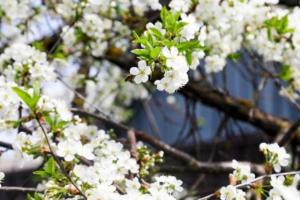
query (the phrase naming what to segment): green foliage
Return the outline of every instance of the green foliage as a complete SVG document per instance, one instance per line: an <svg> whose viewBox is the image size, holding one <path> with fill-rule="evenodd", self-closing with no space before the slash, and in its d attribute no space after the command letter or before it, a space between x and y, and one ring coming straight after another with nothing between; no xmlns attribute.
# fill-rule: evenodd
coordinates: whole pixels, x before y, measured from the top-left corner
<svg viewBox="0 0 300 200"><path fill-rule="evenodd" d="M34 41L33 43L32 41L32 46L38 50L41 51L45 51L45 47L43 42L39 41Z"/></svg>
<svg viewBox="0 0 300 200"><path fill-rule="evenodd" d="M187 23L181 22L179 22L180 12L176 12L168 11L168 10L165 6L161 11L160 15L163 25L166 30L172 34L175 34L181 31L182 29L186 24Z"/></svg>
<svg viewBox="0 0 300 200"><path fill-rule="evenodd" d="M38 176L43 179L50 178L58 181L63 179L64 177L57 168L56 163L53 157L50 157L46 163L44 165L42 170L35 171L34 174Z"/></svg>
<svg viewBox="0 0 300 200"><path fill-rule="evenodd" d="M0 8L0 18L5 16L5 12Z"/></svg>
<svg viewBox="0 0 300 200"><path fill-rule="evenodd" d="M32 196L29 194L27 194L27 200L43 200L44 199L40 194L36 193L35 192L33 196Z"/></svg>
<svg viewBox="0 0 300 200"><path fill-rule="evenodd" d="M55 116L46 116L45 119L48 125L49 125L52 132L55 132L63 130L70 122L66 121L60 120L58 115L53 115Z"/></svg>
<svg viewBox="0 0 300 200"><path fill-rule="evenodd" d="M233 61L237 61L238 60L242 57L242 53L240 52L235 52L237 53L232 53L227 56L227 58Z"/></svg>
<svg viewBox="0 0 300 200"><path fill-rule="evenodd" d="M292 78L293 72L290 66L288 65L284 65L283 67L282 65L281 71L279 75L280 78L285 81L290 81Z"/></svg>
<svg viewBox="0 0 300 200"><path fill-rule="evenodd" d="M285 17L280 18L277 16L275 16L270 19L265 21L264 23L267 29L268 36L269 40L274 41L275 39L273 33L274 30L279 36L281 36L287 33L291 33L295 31L293 30L295 29L289 28L288 15L283 16Z"/></svg>
<svg viewBox="0 0 300 200"><path fill-rule="evenodd" d="M190 41L187 41L178 43L176 46L179 51L188 51L186 50L193 51L199 49L201 49L202 48L198 40L194 40Z"/></svg>
<svg viewBox="0 0 300 200"><path fill-rule="evenodd" d="M49 57L53 59L57 59L66 60L67 56L64 51L63 49L63 45L59 45L56 49L53 54L49 55Z"/></svg>
<svg viewBox="0 0 300 200"><path fill-rule="evenodd" d="M176 47L180 53L182 53L186 58L187 63L190 65L192 62L192 53L201 50L205 50L198 40L182 41L179 39L181 36L181 32L182 28L187 24L180 21L180 13L171 11L164 7L161 11L160 15L163 28L166 31L165 34L161 32L162 31L155 27L148 28L147 31L140 35L133 31L134 43L139 45L143 48L134 50L131 52L141 59L144 60L151 64L154 62L157 62L164 65L164 57L161 57L161 52L164 47L170 48L171 47ZM164 66L161 66L161 70L164 71Z"/></svg>
<svg viewBox="0 0 300 200"><path fill-rule="evenodd" d="M153 168L157 163L162 163L163 161L163 156L161 153L161 152L156 153L152 153L147 147L148 146L143 146L139 148L138 147L137 153L138 151L138 157L137 159L140 165L140 175L141 177L145 177L149 175Z"/></svg>
<svg viewBox="0 0 300 200"><path fill-rule="evenodd" d="M289 176L285 176L284 185L287 186L291 186L294 182L294 176L288 175Z"/></svg>
<svg viewBox="0 0 300 200"><path fill-rule="evenodd" d="M35 112L36 110L37 104L41 96L40 95L40 88L36 86L34 86L33 90L33 94L31 95L26 91L20 88L16 87L11 88L13 89L13 90L25 104L29 107L32 112Z"/></svg>

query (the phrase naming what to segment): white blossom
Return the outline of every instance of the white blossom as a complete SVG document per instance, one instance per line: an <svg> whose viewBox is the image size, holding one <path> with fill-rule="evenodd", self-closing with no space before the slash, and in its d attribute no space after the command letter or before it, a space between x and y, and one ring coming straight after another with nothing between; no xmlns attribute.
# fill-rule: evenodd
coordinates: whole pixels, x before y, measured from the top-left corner
<svg viewBox="0 0 300 200"><path fill-rule="evenodd" d="M29 79L31 81L26 84L39 82L39 83L47 81L53 81L56 77L54 70L48 63L46 58L46 54L39 51L34 48L24 44L16 43L5 49L4 53L0 57L0 69L5 76L7 80L12 81L16 81L14 80L20 81Z"/></svg>
<svg viewBox="0 0 300 200"><path fill-rule="evenodd" d="M205 58L206 66L205 64L205 69L207 73L218 72L222 70L225 66L226 62L225 59L217 55L212 55L214 56L208 56Z"/></svg>
<svg viewBox="0 0 300 200"><path fill-rule="evenodd" d="M2 172L0 172L0 187L3 185L1 185L5 176L6 175Z"/></svg>
<svg viewBox="0 0 300 200"><path fill-rule="evenodd" d="M140 83L147 82L149 78L150 73L151 75L151 70L150 66L147 66L147 63L144 61L139 61L138 63L138 67L132 67L130 70L130 74L134 75L135 77L134 76L134 81L139 84Z"/></svg>
<svg viewBox="0 0 300 200"><path fill-rule="evenodd" d="M300 180L299 175L296 175L292 177L292 182L287 185L284 181L285 181L285 177L283 176L277 176L279 177L273 176L271 178L271 186L273 187L269 193L267 200L291 200L300 198L300 192L298 187L299 181Z"/></svg>
<svg viewBox="0 0 300 200"><path fill-rule="evenodd" d="M245 196L246 194L242 190L238 189L237 190L234 186L230 185L226 187L222 187L220 190L220 195L221 193L220 199L223 200L246 200Z"/></svg>
<svg viewBox="0 0 300 200"><path fill-rule="evenodd" d="M181 11L185 13L188 12L191 6L191 1L189 0L172 0L169 5L173 10L177 11Z"/></svg>
<svg viewBox="0 0 300 200"><path fill-rule="evenodd" d="M175 47L171 47L170 49L166 47L165 46L162 50L162 54L166 59L166 65L171 68L173 69L181 72L181 71L186 73L188 70L188 65L186 60L184 56L179 54L178 49Z"/></svg>
<svg viewBox="0 0 300 200"><path fill-rule="evenodd" d="M229 174L234 177L236 181L241 181L243 183L249 182L255 178L255 176L252 172L251 174L251 167L248 165L243 165L239 163L235 160L232 161L232 166L234 170L232 174Z"/></svg>
<svg viewBox="0 0 300 200"><path fill-rule="evenodd" d="M274 168L275 172L279 172L281 171L281 167L285 167L289 164L290 158L290 156L286 151L284 147L281 147L276 143L271 144L261 143L259 147L260 149L260 151L262 151L266 159L267 163L272 164L272 165Z"/></svg>

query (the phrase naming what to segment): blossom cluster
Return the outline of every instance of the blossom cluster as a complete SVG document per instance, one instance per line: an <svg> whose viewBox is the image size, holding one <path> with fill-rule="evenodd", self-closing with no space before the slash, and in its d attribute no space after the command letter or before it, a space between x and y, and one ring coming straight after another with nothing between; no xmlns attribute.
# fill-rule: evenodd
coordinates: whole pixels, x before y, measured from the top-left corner
<svg viewBox="0 0 300 200"><path fill-rule="evenodd" d="M126 18L132 7L135 13L142 16L147 11L161 9L161 6L158 0L154 1L134 1L132 2L128 0L122 1L108 1L102 2L90 0L78 3L76 0L65 0L60 3L57 6L56 12L68 21L73 20L75 24L71 26L64 26L62 34L65 46L72 52L80 53L90 53L94 56L103 56L109 47L114 47L124 51L129 47L129 42L128 38L130 35L130 29L126 23L122 23L122 18Z"/></svg>
<svg viewBox="0 0 300 200"><path fill-rule="evenodd" d="M267 163L274 167L275 172L279 172L281 171L281 167L285 167L289 164L290 156L286 151L285 148L281 147L276 143L271 144L262 143L259 147L261 152L264 154L265 158Z"/></svg>
<svg viewBox="0 0 300 200"><path fill-rule="evenodd" d="M234 180L238 182L245 183L250 181L254 179L255 177L255 176L252 172L251 174L251 169L249 165L242 165L235 160L232 161L232 166L234 170L232 174L230 174L234 179Z"/></svg>
<svg viewBox="0 0 300 200"><path fill-rule="evenodd" d="M227 59L238 59L241 53L240 49L246 49L252 53L256 53L262 56L265 62L278 62L282 63L280 67L278 76L288 82L288 86L282 89L281 94L293 100L297 99L299 96L296 91L299 90L299 71L298 67L299 63L299 28L296 23L300 13L298 7L291 9L272 5L277 4L278 0L272 1L265 1L249 0L245 1L233 0L228 0L224 1L214 0L209 1L205 0L194 1L188 0L172 0L169 5L171 12L176 13L181 17L176 18L177 23L183 22L182 27L178 30L175 36L166 29L164 20L161 16L161 21L156 22L156 25L149 24L146 30L141 37L147 39L148 44L143 41L138 42L144 50L151 50L152 57L147 55L151 52L142 51L133 51L140 59L146 62L148 67L145 74L144 67L137 66L131 74L137 77L135 83L146 82L151 75L159 69L164 74L162 79L157 81L157 76L153 78L158 89L172 93L176 90L185 85L188 80L186 73L190 68L195 69L199 63L199 59L204 58L204 68L207 73L215 73L221 71L225 67ZM199 51L199 49L191 49L188 56L172 43L173 39L178 43L191 40L199 42L204 51ZM185 55L187 60L182 59ZM177 73L172 73L175 69ZM155 48L159 45L160 49ZM148 72L151 67L151 73ZM147 45L151 45L148 49Z"/></svg>
<svg viewBox="0 0 300 200"><path fill-rule="evenodd" d="M158 10L162 7L158 0L148 0L140 1L134 0L132 1L128 0L116 1L110 0L104 1L90 0L82 1L78 2L77 0L63 0L58 2L56 12L62 16L66 19L70 20L75 18L82 13L92 13L90 12L98 13L104 16L108 16L115 17L119 15L129 13L131 8L137 14L141 16L146 12L150 10Z"/></svg>
<svg viewBox="0 0 300 200"><path fill-rule="evenodd" d="M62 102L58 103L42 95L36 105L35 111L44 115L46 119L42 126L48 127L49 132L43 134L44 130L40 127L31 134L21 133L17 135L15 148L17 151L26 155L41 156L46 157L43 153L47 153L52 149L54 154L72 166L69 175L72 179L76 180L75 183L89 200L104 199L112 200L117 199L175 199L173 195L175 191L182 191L181 182L174 177L168 176L160 176L152 183L144 183L139 180L139 166L136 159L132 158L130 152L126 150L122 144L111 139L109 135L103 130L99 130L94 126L90 126L85 123L77 116L71 116L69 120L65 118L67 111L63 112L61 108ZM81 196L75 192L75 196L72 192L72 184L67 182L62 182L53 178L62 174L58 174L49 176L45 176L49 171L39 171L35 174L41 175L47 181L39 186L46 191L43 195L44 198L52 198L58 195L74 196L70 199L76 199ZM93 162L93 164L89 165L82 163L80 157ZM128 178L130 174L134 175L134 179ZM48 146L46 140L50 140L50 146ZM66 188L63 191L57 188ZM51 165L49 160L46 165ZM57 164L52 164L54 168ZM63 199L69 199L71 198L60 198ZM56 170L55 173L60 173Z"/></svg>
<svg viewBox="0 0 300 200"><path fill-rule="evenodd" d="M3 130L8 129L13 127L13 122L17 120L18 120L19 115L18 117L17 111L20 104L18 103L20 102L17 97L12 90L11 87L12 87L17 85L13 82L7 82L3 76L0 76L0 97L2 100L0 103L0 130Z"/></svg>
<svg viewBox="0 0 300 200"><path fill-rule="evenodd" d="M90 126L82 121L78 116L74 116L65 102L61 100L55 99L41 93L40 88L37 88L35 83L52 80L40 73L31 70L38 66L39 69L48 70L54 70L49 67L44 54L29 46L23 45L17 45L7 49L1 56L3 69L1 89L6 104L1 110L1 114L5 117L9 117L17 112L21 104L22 116L14 116L14 119L10 119L12 123L15 122L17 128L19 123L29 124L34 127L31 133L20 132L16 137L13 147L22 157L42 157L47 160L43 169L34 173L39 176L45 181L38 186L45 192L37 195L44 199L50 199L59 197L59 199L80 199L82 195L86 196L88 200L105 199L111 200L120 199L175 199L174 192L183 190L181 186L182 182L171 176L158 176L155 181L148 183L141 181L140 172L140 167L136 159L131 157L130 152L120 143L112 139L104 130L100 130L94 126ZM69 165L67 175L61 172L61 167ZM13 72L20 72L21 75L7 73L8 67ZM10 110L15 112L13 113L5 112L8 105ZM82 159L90 161L91 163L82 162ZM54 156L55 159L49 157L49 153ZM51 71L46 75L51 75ZM30 85L34 85L33 89Z"/></svg>
<svg viewBox="0 0 300 200"><path fill-rule="evenodd" d="M102 18L98 15L93 13L84 13L82 18L83 19L75 23L72 27L66 26L63 29L62 36L64 41L64 45L68 48L70 52L77 54L82 54L89 53L94 56L103 56L107 49L109 44L109 40L112 39L111 43L120 48L125 50L128 47L129 41L124 38L130 34L128 27L122 24L118 21L114 22L108 18Z"/></svg>
<svg viewBox="0 0 300 200"><path fill-rule="evenodd" d="M150 80L154 82L158 90L166 91L171 94L188 83L190 70L195 70L203 58L206 73L220 72L225 66L227 59L239 57L239 49L245 48L262 56L266 62L275 61L281 63L279 77L289 84L279 92L293 100L300 97L295 91L300 90L299 75L300 29L296 22L300 16L299 8L290 9L270 6L276 4L279 0L197 0L172 0L169 4L169 10L161 5L158 0L124 0L120 1L110 0L105 1L91 0L36 1L30 0L0 0L0 44L3 49L0 58L0 130L16 129L23 125L32 127L32 133L19 132L12 147L21 157L43 157L45 161L44 168L34 173L44 180L39 186L44 192L37 194L42 199L54 199L79 200L83 194L90 200L125 200L129 199L144 200L176 200L175 193L183 190L181 181L172 176L158 176L147 182L143 179L143 175L149 175L150 168L156 163L161 161L162 153L150 153L148 149L143 147L137 149L137 158L133 157L123 144L112 139L108 132L91 125L70 111L70 103L57 98L53 98L44 91L37 87L56 80L58 67L48 58L79 59L87 57L94 61L83 67L89 68L86 77L80 78L77 70L73 79L66 82L76 88L84 85L86 97L82 107L86 110L93 111L97 108L115 117L120 121L128 118L127 108L133 100L147 97L147 90L141 85L137 86L124 82L124 76L119 68L104 58L114 51L117 56L131 47L131 30L136 29L133 52L139 59L137 66L130 69L131 78L136 83L145 83ZM54 16L59 16L62 30L61 36L63 44L47 54L14 38L16 34L27 38L31 21L43 10L49 10ZM268 200L289 199L299 196L299 176L288 176L280 177L272 176L270 183L272 188L268 193ZM272 166L277 173L288 165L290 157L284 148L276 144L261 144L260 149L265 156L267 165ZM247 183L253 181L255 177L249 166L233 161L233 171L230 175L238 183ZM220 200L246 200L246 192L232 185L220 188ZM144 15L153 10L160 11L160 20L147 23L145 31L135 27L135 21L142 24ZM81 79L84 84L72 84ZM0 184L5 175L0 172ZM94 59L104 60L95 65ZM13 37L15 42L6 46ZM9 30L10 34L6 34L3 30ZM37 43L42 47L47 44ZM59 169L62 165L66 170ZM53 1L57 6L52 6Z"/></svg>
<svg viewBox="0 0 300 200"><path fill-rule="evenodd" d="M14 43L9 47L5 49L4 53L0 55L0 70L2 75L4 75L6 80L16 82L20 84L24 84L25 83L33 85L35 83L40 83L44 81L50 81L55 80L56 76L54 72L54 68L51 67L48 62L46 53L41 52L33 47L26 45L22 43Z"/></svg>
<svg viewBox="0 0 300 200"><path fill-rule="evenodd" d="M32 35L36 34L35 26L40 24L44 21L45 17L49 17L51 12L46 6L42 0L12 0L8 1L0 1L0 17L1 21L0 28L0 46L4 47L14 42L27 42L32 39Z"/></svg>
<svg viewBox="0 0 300 200"><path fill-rule="evenodd" d="M21 33L21 31L17 26L21 24L25 21L31 16L33 11L30 5L31 0L24 0L20 1L16 0L13 0L9 1L1 1L0 4L0 13L1 23L0 28L1 26L0 35L1 35L0 44L7 42L10 39Z"/></svg>
<svg viewBox="0 0 300 200"><path fill-rule="evenodd" d="M271 179L270 183L272 187L272 188L269 192L269 198L268 196L267 200L275 200L292 199L299 198L300 196L300 192L298 187L300 182L300 178L299 175L294 175L296 176L272 176Z"/></svg>
<svg viewBox="0 0 300 200"><path fill-rule="evenodd" d="M148 97L148 92L143 86L139 85L135 85L124 81L124 76L120 68L111 63L106 61L100 63L96 63L92 66L89 76L93 78L86 81L86 85L85 89L86 95L86 100L83 106L86 110L93 112L95 108L99 108L103 112L112 116L115 120L119 121L123 121L127 119L132 115L129 109L127 109L131 104L133 100L138 99L144 99ZM89 106L92 104L93 106Z"/></svg>
<svg viewBox="0 0 300 200"><path fill-rule="evenodd" d="M264 185L260 187L255 186L260 189L256 190L261 194L265 195L267 200L297 199L300 195L300 191L297 185L300 183L299 174L290 175L281 175L271 174L269 180L263 184L270 183L271 188L267 190L263 189ZM233 159L232 164L232 168L235 170L230 175L231 181L232 181L231 185L226 186L222 187L219 191L219 195L221 200L246 200L247 198L246 192L241 189L240 185L247 185L251 186L251 184L256 182L255 175L251 173L251 169L249 165L244 165L240 163ZM275 143L271 144L261 143L260 148L266 159L266 166L270 165L273 166L276 172L280 172L282 166L287 167L290 155L289 155L284 148ZM255 190L255 187L252 188Z"/></svg>
<svg viewBox="0 0 300 200"><path fill-rule="evenodd" d="M188 74L189 69L195 69L199 63L199 61L204 55L204 50L199 42L195 38L196 31L200 28L200 24L194 25L197 27L190 27L189 22L195 22L194 18L184 14L180 16L180 12L175 12L169 11L165 8L163 8L160 14L162 22L150 23L146 25L147 30L141 36L135 35L136 39L135 42L141 46L141 49L136 49L132 52L135 54L142 60L138 62L138 67L133 67L129 70L132 76L133 74L135 83L140 83L147 82L154 71L158 71L163 74L163 78L155 81L154 83L157 87L158 90L164 90L170 93L174 92L188 82Z"/></svg>
<svg viewBox="0 0 300 200"><path fill-rule="evenodd" d="M223 200L246 200L245 195L246 197L246 193L241 190L242 189L237 189L237 188L231 185L225 187L222 187L220 190L221 196L220 194L220 199Z"/></svg>

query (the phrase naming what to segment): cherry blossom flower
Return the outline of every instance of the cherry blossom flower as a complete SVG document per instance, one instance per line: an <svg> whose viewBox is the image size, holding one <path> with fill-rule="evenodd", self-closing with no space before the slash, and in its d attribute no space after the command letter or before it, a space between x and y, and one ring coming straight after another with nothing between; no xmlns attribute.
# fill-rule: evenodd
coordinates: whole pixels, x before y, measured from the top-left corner
<svg viewBox="0 0 300 200"><path fill-rule="evenodd" d="M281 171L281 167L285 167L288 166L290 160L290 156L286 151L284 147L281 147L276 143L271 144L261 143L259 147L260 149L260 151L262 151L266 159L266 162L270 164L274 167L275 172L279 172Z"/></svg>
<svg viewBox="0 0 300 200"><path fill-rule="evenodd" d="M130 74L135 75L134 80L136 83L140 83L147 82L149 78L150 73L151 75L151 70L150 66L147 66L147 63L144 61L139 61L138 63L138 67L132 67L130 70Z"/></svg>

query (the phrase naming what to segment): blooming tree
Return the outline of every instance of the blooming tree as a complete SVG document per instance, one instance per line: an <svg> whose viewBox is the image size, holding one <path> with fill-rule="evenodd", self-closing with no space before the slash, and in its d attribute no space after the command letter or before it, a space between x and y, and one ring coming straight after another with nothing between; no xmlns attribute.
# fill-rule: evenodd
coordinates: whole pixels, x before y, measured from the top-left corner
<svg viewBox="0 0 300 200"><path fill-rule="evenodd" d="M4 173L0 173L0 191L13 190L27 192L29 200L47 199L52 200L149 200L204 199L217 198L223 200L239 200L250 199L252 195L260 199L277 200L282 199L289 200L300 199L300 178L297 165L291 166L292 159L285 147L290 147L290 142L299 146L299 122L292 122L264 112L253 106L213 88L206 77L219 73L225 68L228 61L236 61L244 54L251 55L253 59L258 59L263 76L273 79L278 87L278 92L299 110L298 102L300 89L300 29L298 23L300 16L300 7L287 7L278 4L278 0L174 0L168 1L148 0L0 0L0 129L3 134L12 133L16 135L13 143L0 142L2 148L13 150L20 159L39 158L43 161L41 167L33 172L40 180L35 188L23 188L6 185ZM125 125L133 114L130 104L150 98L156 90L180 94L218 109L228 115L253 125L269 134L276 142L260 144L259 149L265 160L264 164L245 163L234 160L230 163L203 163L187 153L143 132ZM154 172L154 167L163 161L164 152L185 162L189 166L197 170L216 171L220 169L229 173L229 183L207 196L193 195L180 179L170 175ZM125 131L128 136L126 141L120 139L118 130ZM112 130L98 125L95 120L109 126ZM174 100L170 95L167 102L174 105Z"/></svg>

